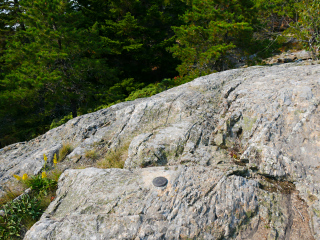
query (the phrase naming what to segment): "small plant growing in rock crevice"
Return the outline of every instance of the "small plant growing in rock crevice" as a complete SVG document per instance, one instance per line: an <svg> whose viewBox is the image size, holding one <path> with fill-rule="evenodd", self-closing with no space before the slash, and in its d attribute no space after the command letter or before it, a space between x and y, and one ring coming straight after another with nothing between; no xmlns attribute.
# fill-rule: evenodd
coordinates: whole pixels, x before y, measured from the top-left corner
<svg viewBox="0 0 320 240"><path fill-rule="evenodd" d="M73 150L73 146L72 148L71 144L67 143L66 145L65 143L59 151L59 161L63 161L69 153L70 154Z"/></svg>
<svg viewBox="0 0 320 240"><path fill-rule="evenodd" d="M3 213L0 217L0 239L21 239L25 233L40 217L44 211L50 203L54 198L57 185L57 181L55 179L51 179L47 177L46 172L42 172L42 174L30 177L25 177L28 176L24 174L24 177L20 179L21 183L27 187L31 187L31 192L27 194L25 192L21 197L11 200L4 204L0 205L0 207L3 211Z"/></svg>
<svg viewBox="0 0 320 240"><path fill-rule="evenodd" d="M296 190L296 188L293 182L285 180L286 179L278 179L273 177L260 174L259 174L261 179L259 182L259 188L266 191L271 192L278 192L284 194L290 194Z"/></svg>
<svg viewBox="0 0 320 240"><path fill-rule="evenodd" d="M99 158L99 154L93 149L91 150L90 150L85 153L85 157L93 160L97 160Z"/></svg>
<svg viewBox="0 0 320 240"><path fill-rule="evenodd" d="M122 156L122 155L116 152L111 152L107 154L104 159L100 160L97 164L98 167L101 168L123 168L124 166L125 159Z"/></svg>
<svg viewBox="0 0 320 240"><path fill-rule="evenodd" d="M4 189L5 193L0 199L0 207L6 204L6 203L11 201L17 197L22 194L25 189L25 188L19 185L13 187L11 186L5 186Z"/></svg>
<svg viewBox="0 0 320 240"><path fill-rule="evenodd" d="M29 179L25 181L26 186L30 187L32 191L33 190L40 196L45 195L45 196L49 194L50 192L51 191L55 189L57 185L57 181L53 179L49 179L47 176L46 172L42 172L42 173L43 174L34 176Z"/></svg>
<svg viewBox="0 0 320 240"><path fill-rule="evenodd" d="M97 162L97 166L100 168L123 168L126 160L128 156L128 152L129 144L126 144L121 147L115 150L109 150L103 159L102 159Z"/></svg>
<svg viewBox="0 0 320 240"><path fill-rule="evenodd" d="M237 137L232 147L228 148L229 155L232 159L234 163L241 166L245 166L248 161L246 160L240 159L240 158L244 151L244 147L243 147L240 139L238 138Z"/></svg>
<svg viewBox="0 0 320 240"><path fill-rule="evenodd" d="M30 196L26 194L22 196L19 200L15 201L11 201L2 206L3 213L0 217L0 239L18 239L22 237L21 234L25 232L39 219L42 214L43 210L41 207L40 202L38 198L34 196Z"/></svg>
<svg viewBox="0 0 320 240"><path fill-rule="evenodd" d="M61 173L57 168L57 158L55 154L53 161L54 165L54 169L48 171L47 158L44 153L44 162L45 162L42 173L38 175L30 177L25 173L21 176L13 175L24 188L30 188L30 192L24 193L17 198L13 192L12 194L9 188L6 198L2 198L0 205L0 210L2 210L2 214L0 214L0 239L22 239L27 230L37 221L53 199L54 199L58 179Z"/></svg>

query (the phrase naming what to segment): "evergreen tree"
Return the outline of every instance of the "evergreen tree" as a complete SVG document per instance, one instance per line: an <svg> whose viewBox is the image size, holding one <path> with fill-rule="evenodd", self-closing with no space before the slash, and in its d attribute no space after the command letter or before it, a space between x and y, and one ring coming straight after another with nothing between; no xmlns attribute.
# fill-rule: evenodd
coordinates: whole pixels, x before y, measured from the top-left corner
<svg viewBox="0 0 320 240"><path fill-rule="evenodd" d="M176 75L175 67L178 62L166 49L174 44L172 25L179 25L180 21L178 15L184 12L186 4L179 0L134 0L123 1L109 0L81 0L77 1L63 0L54 0L50 1L40 0L15 0L10 4L3 4L5 17L2 26L9 26L10 34L6 34L6 45L3 51L0 82L0 121L2 121L0 132L0 140L2 145L31 138L48 129L52 119L58 119L71 113L74 117L96 107L101 104L107 105L113 102L123 100L133 91L155 81L160 81L166 77L172 77Z"/></svg>
<svg viewBox="0 0 320 240"><path fill-rule="evenodd" d="M178 66L178 70L181 76L187 76L187 79L190 79L217 71L223 70L227 68L227 57L232 55L231 50L240 47L244 48L246 44L250 42L253 30L252 23L254 19L254 4L249 0L234 0L230 1L218 0L193 0L191 3L192 9L186 12L182 17L184 25L177 27L173 27L176 37L176 45L169 49L175 57L181 60L182 64Z"/></svg>
<svg viewBox="0 0 320 240"><path fill-rule="evenodd" d="M36 1L22 0L18 3L23 10L19 14L19 18L23 21L25 28L17 29L7 42L5 53L2 58L5 74L0 82L1 87L0 98L0 115L2 119L6 119L10 126L5 133L16 132L19 139L26 139L46 130L52 119L72 112L73 117L77 116L77 110L84 105L92 103L96 96L113 85L117 80L115 71L106 65L106 59L101 59L100 55L105 54L108 48L101 49L99 45L99 38L98 31L95 25L89 29L81 28L86 20L78 9L75 2L66 0L60 1L56 0L50 1L40 0Z"/></svg>
<svg viewBox="0 0 320 240"><path fill-rule="evenodd" d="M178 16L183 13L187 7L183 1L179 0L151 0L147 1L141 0L125 0L127 1L111 0L104 1L98 0L82 0L79 1L83 11L90 19L96 21L101 28L100 33L103 43L112 47L112 53L106 56L113 67L119 69L121 79L126 79L133 78L135 82L151 83L156 81L160 81L164 78L168 77L172 77L176 75L175 66L180 62L173 58L171 54L165 50L174 44L174 33L170 26L178 26L182 23Z"/></svg>
<svg viewBox="0 0 320 240"><path fill-rule="evenodd" d="M295 21L297 17L297 13L295 8L295 4L296 0L254 0L256 8L259 14L257 15L259 19L262 24L263 29L261 29L269 38L274 33L277 35L284 30L289 27L290 22Z"/></svg>
<svg viewBox="0 0 320 240"><path fill-rule="evenodd" d="M7 39L8 40L9 36L13 35L16 30L20 29L24 29L24 24L19 17L19 13L21 12L18 0L10 1L12 0L0 0L0 58L4 53L5 48L6 44ZM3 73L2 65L3 67L3 60L0 65L0 78Z"/></svg>
<svg viewBox="0 0 320 240"><path fill-rule="evenodd" d="M297 21L291 22L290 27L286 33L293 34L296 39L302 43L303 47L311 51L312 53L313 59L318 59L320 44L320 0L306 0L304 1L297 1L294 6L297 12L298 17Z"/></svg>

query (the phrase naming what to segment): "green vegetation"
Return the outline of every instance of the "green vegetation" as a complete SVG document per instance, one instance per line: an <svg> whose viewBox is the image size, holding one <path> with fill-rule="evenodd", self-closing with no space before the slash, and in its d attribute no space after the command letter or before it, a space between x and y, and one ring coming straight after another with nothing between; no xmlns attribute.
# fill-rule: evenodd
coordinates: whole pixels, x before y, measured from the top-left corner
<svg viewBox="0 0 320 240"><path fill-rule="evenodd" d="M236 67L239 62L243 64L256 64L270 54L292 48L304 48L312 51L314 58L317 58L319 43L319 1L281 0L151 0L147 1L137 0L120 1L116 0L82 0L72 1L20 0L14 1L0 0L0 148L15 142L28 140L62 124L74 117L121 102L150 96L203 75ZM293 36L298 42L298 46L293 46Z"/></svg>
<svg viewBox="0 0 320 240"><path fill-rule="evenodd" d="M181 18L183 21L183 25L178 27L173 27L178 43L169 49L175 56L183 62L178 67L179 74L183 76L188 76L188 79L191 80L199 76L206 75L213 72L228 69L229 61L227 57L233 55L232 50L242 47L241 52L245 51L251 41L253 30L252 24L255 16L254 11L255 11L253 2L244 0L223 1L219 0L210 0L206 1L200 0L193 0L191 10L186 12ZM243 44L246 41L247 45Z"/></svg>
<svg viewBox="0 0 320 240"><path fill-rule="evenodd" d="M72 115L72 113L70 113L70 114L63 117L59 119L53 119L53 120L50 126L50 129L52 129L62 125L73 118Z"/></svg>
<svg viewBox="0 0 320 240"><path fill-rule="evenodd" d="M48 166L46 166L47 158L45 154L44 156L45 164L42 173L38 175L29 177L27 174L23 174L23 176L13 175L18 180L19 186L14 189L21 189L13 191L8 188L5 196L0 199L0 210L3 210L4 214L0 215L0 239L21 239L26 231L37 221L38 221L44 211L55 197L55 192L57 188L57 183L58 179L61 174L56 165L56 156L54 160L54 168L47 172ZM26 188L30 188L31 192L23 193Z"/></svg>
<svg viewBox="0 0 320 240"><path fill-rule="evenodd" d="M318 50L320 46L320 0L307 0L305 1L298 1L294 4L299 14L298 20L291 23L290 27L286 32L291 33L302 43L303 47L311 51L314 59L318 60Z"/></svg>
<svg viewBox="0 0 320 240"><path fill-rule="evenodd" d="M44 171L42 174L38 175L25 179L20 179L21 183L26 187L24 188L30 188L31 192L27 194L23 194L20 198L16 199L6 197L1 199L1 203L0 207L4 212L3 216L0 216L0 239L20 239L22 233L26 232L40 217L55 196L55 191L57 187L57 174L54 174L55 177L51 178L53 176L47 177Z"/></svg>
<svg viewBox="0 0 320 240"><path fill-rule="evenodd" d="M26 232L40 217L44 211L50 203L54 198L57 185L57 181L46 177L42 179L41 175L39 176L34 176L30 179L23 182L25 185L31 188L31 192L27 194L23 194L19 199L11 200L5 202L3 201L0 207L4 212L3 216L0 216L0 239L21 239L21 233Z"/></svg>
<svg viewBox="0 0 320 240"><path fill-rule="evenodd" d="M134 100L138 98L142 98L149 97L156 94L169 89L175 86L179 85L179 84L176 80L177 78L172 80L170 79L163 79L161 82L157 83L153 83L141 89L139 89L133 92L124 100L129 101L130 101Z"/></svg>
<svg viewBox="0 0 320 240"><path fill-rule="evenodd" d="M33 176L29 179L25 180L24 182L26 185L28 187L35 191L40 195L48 195L51 190L55 188L57 184L57 180L53 179L49 179L46 175L45 177L44 174L40 175Z"/></svg>
<svg viewBox="0 0 320 240"><path fill-rule="evenodd" d="M21 235L21 230L29 229L40 217L43 211L42 211L39 200L35 197L31 197L28 195L24 195L18 200L9 202L2 206L4 212L4 216L0 216L0 235L1 239L18 239Z"/></svg>

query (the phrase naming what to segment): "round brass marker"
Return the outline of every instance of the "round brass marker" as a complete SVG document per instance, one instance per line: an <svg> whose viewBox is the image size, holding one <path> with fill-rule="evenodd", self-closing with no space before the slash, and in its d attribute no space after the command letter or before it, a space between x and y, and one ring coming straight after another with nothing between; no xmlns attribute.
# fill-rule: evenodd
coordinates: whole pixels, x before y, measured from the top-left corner
<svg viewBox="0 0 320 240"><path fill-rule="evenodd" d="M167 185L168 181L165 177L157 177L155 178L154 178L152 182L154 186L158 187L162 187Z"/></svg>

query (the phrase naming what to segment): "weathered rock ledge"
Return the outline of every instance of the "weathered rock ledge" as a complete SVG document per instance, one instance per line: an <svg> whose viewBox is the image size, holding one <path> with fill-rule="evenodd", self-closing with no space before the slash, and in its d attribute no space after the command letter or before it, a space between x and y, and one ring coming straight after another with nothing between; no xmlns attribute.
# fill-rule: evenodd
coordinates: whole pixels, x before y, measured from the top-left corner
<svg viewBox="0 0 320 240"><path fill-rule="evenodd" d="M26 234L25 239L311 239L320 239L320 110L320 66L310 62L301 62L265 67L255 67L231 70L202 77L191 82L148 98L118 104L107 109L81 116L29 142L14 144L0 150L0 182L3 183L11 179L13 174L39 172L43 166L42 153L47 154L50 161L63 145L70 142L75 148L63 163L68 168L90 162L93 167L95 162L86 160L86 151L95 150L101 158L110 151L126 151L125 169L103 169L91 168L65 171L60 178L57 196L40 220ZM168 179L168 185L159 189L152 185L152 179L161 175Z"/></svg>

